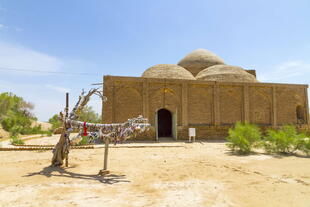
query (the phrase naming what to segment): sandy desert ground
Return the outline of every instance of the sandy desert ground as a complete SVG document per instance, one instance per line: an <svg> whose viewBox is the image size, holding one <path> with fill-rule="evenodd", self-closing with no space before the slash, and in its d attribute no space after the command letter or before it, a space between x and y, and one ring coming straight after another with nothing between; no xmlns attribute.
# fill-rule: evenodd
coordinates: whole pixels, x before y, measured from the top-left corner
<svg viewBox="0 0 310 207"><path fill-rule="evenodd" d="M69 168L54 168L49 166L52 155L51 151L18 151L0 152L0 206L107 206L112 207L126 206L130 207L137 206L181 207L185 206L240 207L310 207L310 158L299 156L273 156L259 153L248 156L231 155L223 142L197 142L193 144L181 142L165 142L160 144L156 143L129 144L130 146L141 145L146 146L141 148L110 148L109 161L109 167L111 174L103 178L97 175L103 164L103 148L83 150L70 150ZM44 138L27 141L27 144L41 144L56 143L58 136L49 138Z"/></svg>

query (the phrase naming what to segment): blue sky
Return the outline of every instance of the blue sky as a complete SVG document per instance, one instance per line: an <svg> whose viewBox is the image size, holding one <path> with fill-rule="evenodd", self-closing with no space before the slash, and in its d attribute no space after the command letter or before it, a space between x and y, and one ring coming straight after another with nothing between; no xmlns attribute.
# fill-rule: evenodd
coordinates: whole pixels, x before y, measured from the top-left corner
<svg viewBox="0 0 310 207"><path fill-rule="evenodd" d="M35 104L34 114L41 120L45 121L64 107L65 91L70 92L72 106L82 88L87 89L91 88L91 83L97 83L102 81L102 75L139 76L150 66L161 63L168 63L175 64L188 53L198 48L204 48L212 51L224 59L227 64L240 66L249 69L256 69L258 78L262 82L297 83L310 84L310 0L275 0L271 1L257 0L233 0L220 1L197 0L186 1L176 0L133 0L129 1L121 0L108 1L100 0L55 0L51 1L33 0L0 0L0 86L0 92L11 91ZM12 68L74 73L88 73L88 75L62 75L38 73L5 71L1 68ZM94 98L90 104L100 113L101 103L99 98Z"/></svg>

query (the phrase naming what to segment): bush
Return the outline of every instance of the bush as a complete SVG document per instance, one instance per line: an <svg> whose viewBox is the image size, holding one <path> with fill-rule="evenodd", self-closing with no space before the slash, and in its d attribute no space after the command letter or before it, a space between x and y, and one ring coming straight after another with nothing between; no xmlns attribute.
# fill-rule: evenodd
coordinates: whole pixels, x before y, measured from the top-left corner
<svg viewBox="0 0 310 207"><path fill-rule="evenodd" d="M299 138L297 145L297 149L303 152L308 156L310 155L310 138L306 137L302 138Z"/></svg>
<svg viewBox="0 0 310 207"><path fill-rule="evenodd" d="M29 129L30 131L32 121L36 119L31 113L30 111L32 110L34 106L30 103L24 101L22 97L19 97L11 93L1 93L0 96L0 121L4 129L14 135L21 134L26 134Z"/></svg>
<svg viewBox="0 0 310 207"><path fill-rule="evenodd" d="M52 137L52 131L48 131L47 130L46 135L50 137L51 135Z"/></svg>
<svg viewBox="0 0 310 207"><path fill-rule="evenodd" d="M95 123L99 123L101 122L101 118L100 115L95 112L91 106L85 106L82 110L81 112L78 120L80 121L87 122Z"/></svg>
<svg viewBox="0 0 310 207"><path fill-rule="evenodd" d="M24 144L24 141L22 140L17 136L11 136L11 143L13 144L20 145Z"/></svg>
<svg viewBox="0 0 310 207"><path fill-rule="evenodd" d="M293 153L297 148L298 143L300 139L305 135L301 134L298 134L294 126L288 125L287 125L282 127L282 128L278 130L274 130L270 129L267 131L267 135L265 138L263 145L265 149L267 152L282 153Z"/></svg>
<svg viewBox="0 0 310 207"><path fill-rule="evenodd" d="M10 130L9 132L11 136L18 136L21 132L23 129L21 126L13 126Z"/></svg>
<svg viewBox="0 0 310 207"><path fill-rule="evenodd" d="M58 114L56 114L48 120L48 123L52 124L52 126L51 130L53 131L58 128L62 126L62 123L59 119L59 118Z"/></svg>
<svg viewBox="0 0 310 207"><path fill-rule="evenodd" d="M100 115L95 112L91 106L85 106L81 111L79 117L79 121L95 123L99 123L101 122L101 118ZM60 121L59 116L58 114L54 114L48 121L51 125L52 123L52 131L56 130L58 128L62 127L62 124L64 124Z"/></svg>
<svg viewBox="0 0 310 207"><path fill-rule="evenodd" d="M88 136L82 136L82 138L79 143L76 144L78 145L85 145L89 144L89 140Z"/></svg>
<svg viewBox="0 0 310 207"><path fill-rule="evenodd" d="M233 151L237 151L238 153L245 154L250 153L253 147L257 147L261 139L261 133L260 129L256 126L248 123L243 124L239 122L237 122L234 128L230 129L229 130L227 140L228 141L227 146Z"/></svg>

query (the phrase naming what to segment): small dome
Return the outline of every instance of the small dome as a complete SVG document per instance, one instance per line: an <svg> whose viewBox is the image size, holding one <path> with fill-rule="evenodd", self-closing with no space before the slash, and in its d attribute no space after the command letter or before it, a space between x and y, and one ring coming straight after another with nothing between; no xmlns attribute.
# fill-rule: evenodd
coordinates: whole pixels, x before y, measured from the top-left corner
<svg viewBox="0 0 310 207"><path fill-rule="evenodd" d="M213 81L226 82L258 82L254 75L251 74L245 71L243 68L235 66L223 65L216 65L205 69L198 73L196 77L197 80Z"/></svg>
<svg viewBox="0 0 310 207"><path fill-rule="evenodd" d="M213 53L207 50L203 49L197 49L192 52L184 57L178 64L180 66L181 66L189 71L195 76L202 70L211 66L221 64L225 64L223 60L219 57Z"/></svg>
<svg viewBox="0 0 310 207"><path fill-rule="evenodd" d="M190 72L183 68L177 65L173 64L158 64L156 65L151 67L144 71L144 72L142 75L142 77L147 78L157 78L176 79L184 79L195 80L195 78Z"/></svg>

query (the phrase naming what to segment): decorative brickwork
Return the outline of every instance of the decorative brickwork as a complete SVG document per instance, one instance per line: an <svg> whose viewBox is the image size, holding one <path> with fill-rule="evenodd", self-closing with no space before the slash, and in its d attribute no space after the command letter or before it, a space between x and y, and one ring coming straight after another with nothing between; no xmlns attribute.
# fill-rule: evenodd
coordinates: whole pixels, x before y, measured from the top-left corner
<svg viewBox="0 0 310 207"><path fill-rule="evenodd" d="M173 116L172 126L174 139L188 139L188 128L192 127L196 128L197 139L215 139L224 138L227 134L228 129L237 121L246 121L257 124L264 129L272 127L276 128L285 124L294 124L299 128L304 130L309 128L309 115L307 93L308 85L260 83L211 82L195 80L165 79L132 77L104 76L104 93L107 97L107 101L103 103L103 123L122 122L130 118L140 115L144 115L149 121L152 126L152 130L145 135L135 138L139 140L156 140L156 115L158 110L164 108L170 111Z"/></svg>

